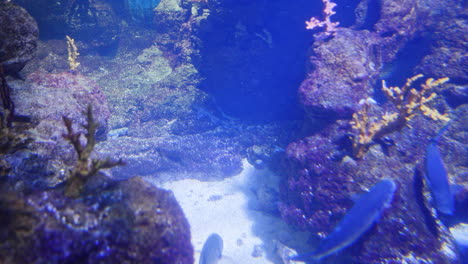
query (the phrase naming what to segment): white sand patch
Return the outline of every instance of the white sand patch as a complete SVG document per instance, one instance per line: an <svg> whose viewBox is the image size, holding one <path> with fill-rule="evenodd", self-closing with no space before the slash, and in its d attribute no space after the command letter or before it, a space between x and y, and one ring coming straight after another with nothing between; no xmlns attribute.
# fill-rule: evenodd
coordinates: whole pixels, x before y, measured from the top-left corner
<svg viewBox="0 0 468 264"><path fill-rule="evenodd" d="M274 252L273 240L281 237L281 241L291 239L294 233L280 218L262 212L249 209L248 204L254 199L251 187L257 172L249 163L244 162L244 169L241 174L218 182L205 182L189 179L165 183L161 187L173 191L187 218L191 227L192 243L196 252L196 263L198 264L198 256L207 237L212 233L217 233L223 238L224 244L223 254L226 258L220 263L253 264L261 264L282 263ZM269 177L263 174L262 177Z"/></svg>

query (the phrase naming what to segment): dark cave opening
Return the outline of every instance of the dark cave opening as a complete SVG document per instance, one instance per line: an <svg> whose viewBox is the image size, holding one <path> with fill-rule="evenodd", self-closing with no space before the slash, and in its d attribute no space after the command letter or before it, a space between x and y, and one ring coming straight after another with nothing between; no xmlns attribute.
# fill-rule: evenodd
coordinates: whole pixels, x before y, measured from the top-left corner
<svg viewBox="0 0 468 264"><path fill-rule="evenodd" d="M202 28L199 36L202 41L201 58L197 63L197 67L204 78L201 88L212 95L217 105L226 115L244 120L263 122L275 120L288 120L302 118L302 113L297 98L297 90L306 73L306 63L308 50L313 40L313 32L305 29L305 21L314 16L321 17L322 6L308 0L288 1L226 1L219 9L215 9L210 15L206 26Z"/></svg>

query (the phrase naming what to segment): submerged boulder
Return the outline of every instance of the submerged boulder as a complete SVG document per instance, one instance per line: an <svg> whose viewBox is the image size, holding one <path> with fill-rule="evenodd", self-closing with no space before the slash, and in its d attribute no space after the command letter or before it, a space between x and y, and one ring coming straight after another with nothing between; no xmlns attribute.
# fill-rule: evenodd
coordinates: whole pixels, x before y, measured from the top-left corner
<svg viewBox="0 0 468 264"><path fill-rule="evenodd" d="M102 175L94 180L94 186L89 186L82 197L78 199L66 197L61 188L20 194L11 191L14 186L3 183L0 187L1 220L0 233L0 263L26 263L30 262L51 263L148 263L175 264L193 264L193 250L190 240L190 227L172 192L159 189L138 178L120 182L111 182Z"/></svg>
<svg viewBox="0 0 468 264"><path fill-rule="evenodd" d="M32 16L23 8L11 3L0 3L0 65L4 70L5 72L14 73L19 72L24 67L27 62L33 58L37 46L37 42L39 34L39 30L36 22Z"/></svg>

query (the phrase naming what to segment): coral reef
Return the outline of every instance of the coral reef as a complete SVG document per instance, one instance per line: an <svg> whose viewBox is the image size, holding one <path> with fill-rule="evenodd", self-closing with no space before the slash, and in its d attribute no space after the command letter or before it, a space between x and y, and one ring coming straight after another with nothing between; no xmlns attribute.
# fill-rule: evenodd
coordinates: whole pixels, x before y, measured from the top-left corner
<svg viewBox="0 0 468 264"><path fill-rule="evenodd" d="M113 59L106 60L88 52L91 46L76 35L75 45L79 48L80 58L79 74L63 73L69 69L67 62L67 46L64 40L51 40L40 42L37 58L22 71L29 75L28 82L32 83L28 98L34 98L43 88L66 86L73 91L80 86L75 97L90 96L88 100L95 107L96 121L100 123L97 135L98 142L110 135L108 141L100 142L96 147L98 155L106 155L124 159L128 162L127 166L113 168L113 176L120 179L127 178L137 175L157 177L161 180L171 176L201 178L203 174L212 179L220 179L240 172L247 148L255 144L262 145L274 142L283 149L291 136L278 124L253 125L249 126L224 114L217 103L203 91L199 89L202 79L193 62L200 58L200 39L195 37L206 24L206 11L213 6L203 2L163 0L155 10L154 29L141 28L130 25L123 27L119 42L119 48ZM39 118L38 131L54 131L54 136L49 132L47 137L59 137L64 132L58 133L48 125L61 126L61 116L54 115L53 123L40 120L51 119L52 115L45 115ZM65 104L71 109L64 109L76 123L85 123L82 116L72 114L83 112L88 104L81 100L77 103ZM69 166L74 159L67 145L63 143L63 148L53 148L58 157L66 157L60 149L68 149L66 159ZM61 90L52 90L57 92L56 98L62 98ZM76 86L69 83L68 79L78 81ZM27 3L30 9L36 3ZM191 15L192 8L199 11ZM120 10L118 6L113 6L115 10ZM47 109L40 105L38 109ZM65 178L61 175L53 178Z"/></svg>
<svg viewBox="0 0 468 264"><path fill-rule="evenodd" d="M26 80L2 78L2 97L4 122L8 125L8 112L12 112L9 102L15 102L15 116L28 115L31 121L25 129L30 140L21 145L8 146L1 152L0 207L0 263L46 262L51 263L117 263L121 262L183 264L193 263L193 250L190 240L190 228L181 209L171 192L159 189L139 178L135 178L125 181L114 181L110 172L99 171L120 163L101 158L101 154L92 151L98 142L105 139L109 130L110 113L107 99L101 87L89 77L80 73L68 71L66 46L64 41L50 41L55 45L47 46L42 42L43 53L28 65L23 73L27 75ZM87 72L90 67L80 66L80 72ZM93 116L88 108L89 103L94 106ZM72 11L80 12L81 6L72 7ZM0 139L6 135L3 124ZM58 19L53 13L47 19ZM13 129L18 126L12 118ZM87 124L84 128L73 124ZM6 138L7 143L12 143L11 138ZM71 8L68 1L64 8ZM18 133L6 126L11 132Z"/></svg>
<svg viewBox="0 0 468 264"><path fill-rule="evenodd" d="M457 12L461 5L457 1L451 2L451 11L437 18L434 10L449 8L441 6L429 6L429 1L419 8L415 8L416 2L411 0L406 0L397 5L392 2L382 1L379 12L379 20L372 25L367 26L371 30L354 30L347 28L337 28L333 39L328 38L326 32L316 33L316 40L313 45L313 54L310 58L311 67L315 69L309 73L299 90L300 101L307 113L312 119L316 116L328 115L334 118L348 118L357 111L356 107L361 99L369 97L373 92L373 88L379 78L384 66L395 60L397 54L411 40L420 37L433 28L433 23L447 24L441 21L451 20L453 24L457 21L455 16L450 16L450 12ZM463 68L463 57L454 52L450 61L457 61L456 69ZM434 67L445 64L426 61L423 65L432 64L426 67ZM436 78L451 77L448 70L445 75L441 73L432 76ZM459 43L450 46L459 47L455 51L460 49L463 42L461 38ZM458 26L452 33L460 32L462 26ZM425 57L428 61L433 55L429 55ZM449 38L445 35L442 39ZM444 49L438 49L439 52Z"/></svg>
<svg viewBox="0 0 468 264"><path fill-rule="evenodd" d="M399 130L403 127L419 112L429 117L433 120L449 121L448 113L443 115L436 110L426 105L437 96L436 93L432 92L433 88L448 81L448 77L435 80L431 78L427 79L425 83L421 85L421 89L417 90L411 87L412 83L424 75L420 74L406 80L406 84L400 88L398 87L387 87L384 80L382 83L382 90L393 104L397 112L386 113L379 119L375 121L375 117L370 116L370 111L371 103L366 101L362 103L363 106L361 110L354 114L351 123L352 126L357 132L356 138L353 143L353 156L357 158L362 158L369 146L376 140L381 138L385 135L394 131Z"/></svg>
<svg viewBox="0 0 468 264"><path fill-rule="evenodd" d="M33 259L41 263L46 258L53 263L74 262L101 263L105 262L154 263L193 263L193 255L188 224L172 194L150 185L137 176L151 177L152 182L189 177L207 180L224 178L237 173L242 169L241 161L246 155L246 149L254 145L269 145L272 141L279 146L274 155L281 153L290 136L277 124L247 125L224 114L199 86L201 78L193 63L198 51L194 35L204 23L198 15L191 16L192 7L206 15L209 3L188 1L162 1L155 11L155 18L149 29L135 27L124 12L104 13L111 6L114 11L124 10L115 1L60 1L60 5L48 2L49 12L44 9L46 1L18 0L34 14L45 34L40 42L38 55L22 70L26 80L9 80L18 113L31 116L33 127L30 131L34 138L27 150L8 154L4 157L9 166L6 182L0 186L3 195L0 201L8 213L7 225L0 232L9 236L0 247L9 251L0 251L0 262L24 263ZM124 159L127 165L96 173L91 160L103 160L107 156ZM69 71L66 35L72 36L79 53L79 71ZM89 129L78 125L87 123L87 117L82 115L91 102L95 121L87 124L99 123L93 140ZM114 57L96 56L96 50L120 41ZM277 213L276 207L267 204L275 200L269 189L256 193L266 204L261 206ZM18 238L11 238L11 230L24 230ZM266 163L270 162L270 156L262 154L261 159ZM105 24L117 18L122 20L110 26ZM100 34L105 29L115 35ZM95 147L92 153L87 151L89 145ZM68 117L64 126L62 116ZM263 150L267 154L274 150ZM117 34L116 27L123 33Z"/></svg>
<svg viewBox="0 0 468 264"><path fill-rule="evenodd" d="M441 217L433 210L422 175L425 148L429 141L445 123L447 116L439 113L449 113L453 123L441 141L439 146L452 183L468 187L466 163L461 160L467 155L463 124L466 120L466 100L452 99L465 92L459 88L467 73L462 73L463 57L458 53L463 41L455 36L463 26L457 25L446 33L442 40L444 47L439 49L435 43L422 60L409 69L428 76L437 68L436 80L429 79L419 88L411 89L411 83L422 76L411 77L403 88L383 86L383 94L373 88L384 72L384 66L399 59L400 53L410 41L423 37L434 28L445 29L448 22L455 23L462 12L461 1L451 1L443 6L433 1L385 1L380 1L378 19L372 25L366 24L366 30L355 30L365 24L349 28L339 27L333 37L323 37L325 33L317 33L312 49L310 71L299 89L300 100L309 118L306 123L309 127L318 124L309 136L291 143L286 151L289 161L288 178L282 186L280 211L285 221L311 231L315 239L326 236L352 205L351 195L363 191L382 179L392 178L399 184L393 204L381 217L379 223L353 245L338 256L330 256L325 263L338 263L342 257L357 263L458 263L459 259L451 236ZM445 61L431 59L443 50L450 54L455 69L443 69ZM466 203L466 199L457 195L456 211L461 212ZM326 123L318 123L325 115L328 119ZM401 71L395 73L397 79L402 75ZM368 4L372 1L362 1ZM377 98L377 103L371 97Z"/></svg>
<svg viewBox="0 0 468 264"><path fill-rule="evenodd" d="M57 119L55 115L62 116L66 113L57 105L65 101L69 107L76 107L77 101L84 98L93 101L91 97L66 96L77 91L83 91L79 84L90 84L85 77L77 74L63 73L70 78L67 83L57 75L41 75L37 73L34 78L43 77L41 93L36 93L34 99L39 101L57 94L52 84L69 85L63 87L60 94L63 101L48 102L55 107L37 108L34 100L21 100L17 108L19 112L30 112L33 120L38 120L38 116L44 119L28 132L33 139L27 148L0 154L10 167L0 181L0 223L0 262L5 263L43 262L54 263L75 263L79 262L94 263L113 262L185 264L193 263L193 250L190 240L190 229L181 209L171 192L159 189L139 178L117 182L99 170L121 164L121 161L113 162L107 159L94 159L91 155L96 142L95 135L98 124L94 121L90 107L86 113L87 124L84 132L76 132L70 118L64 118L65 126L68 132L63 136L72 143L73 148L64 148L64 138L55 136L64 128L49 126ZM12 87L17 88L14 98L24 98L30 91L19 85L19 81L14 81ZM78 157L78 161L67 174L68 163L75 153ZM37 81L30 81L30 87L40 89L40 85ZM82 133L87 137L87 143L83 146L80 138ZM50 130L37 129L42 125ZM57 157L59 153L64 156Z"/></svg>
<svg viewBox="0 0 468 264"><path fill-rule="evenodd" d="M389 141L399 143L392 146L373 145L362 159L357 161L347 156L342 143L350 124L341 122L330 126L319 133L290 144L287 150L287 154L291 163L291 173L286 186L282 188L283 201L280 210L285 220L310 231L318 237L323 237L335 226L352 204L352 195L363 191L379 180L385 178L395 179L399 185L394 202L376 226L357 243L344 253L363 263L371 263L377 260L383 263L393 263L393 261L401 261L401 255L411 255L422 261L442 261L457 262L453 258L455 250L447 230L439 223L436 236L428 220L424 207L420 202L421 190L414 187L417 180L415 169L423 171L419 164L424 160L424 149L441 125L418 115L409 123L412 128L406 127L400 132L389 134ZM467 172L459 155L466 155L466 146L462 138L456 138L462 122L450 129L441 146L452 181L467 187L466 177ZM454 119L466 115L466 107L457 110L454 114ZM457 211L462 210L463 206L460 200ZM444 250L445 246L452 248L452 252ZM330 256L330 264L337 260ZM409 263L419 263L415 260Z"/></svg>

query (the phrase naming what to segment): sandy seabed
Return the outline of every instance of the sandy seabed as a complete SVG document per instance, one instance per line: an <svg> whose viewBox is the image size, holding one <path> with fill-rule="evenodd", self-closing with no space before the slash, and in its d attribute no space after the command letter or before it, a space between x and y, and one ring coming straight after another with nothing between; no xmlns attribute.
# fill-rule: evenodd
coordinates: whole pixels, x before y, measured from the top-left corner
<svg viewBox="0 0 468 264"><path fill-rule="evenodd" d="M191 226L192 243L195 250L196 263L198 263L199 254L207 237L212 233L218 233L223 239L224 244L223 257L219 264L225 263L244 264L279 264L283 263L276 251L276 241L286 242L297 237L304 237L304 233L294 230L278 217L268 213L252 209L251 205L257 199L252 190L259 181L277 185L277 177L266 170L257 170L247 162L243 161L244 170L238 175L219 181L203 182L198 180L188 179L164 183L161 187L173 191Z"/></svg>

